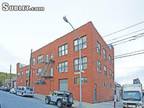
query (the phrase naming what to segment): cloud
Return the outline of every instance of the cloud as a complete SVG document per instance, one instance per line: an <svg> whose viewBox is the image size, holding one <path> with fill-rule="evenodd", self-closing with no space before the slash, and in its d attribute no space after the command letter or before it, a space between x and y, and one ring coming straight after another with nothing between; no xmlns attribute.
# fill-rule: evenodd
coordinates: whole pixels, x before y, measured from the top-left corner
<svg viewBox="0 0 144 108"><path fill-rule="evenodd" d="M139 78L142 84L144 84L143 80L144 82L144 67L138 67L136 68L132 71L133 70L126 72L128 73L124 76L118 77L116 77L116 82L120 83L121 84L128 84L133 83L133 79L138 78Z"/></svg>
<svg viewBox="0 0 144 108"><path fill-rule="evenodd" d="M12 65L15 67L16 61L17 61L17 57L13 56L6 48L1 45L0 46L0 71L3 72L3 71L6 72L6 71L9 72L9 68L10 64L14 64ZM13 71L15 71L15 68L14 69L13 67Z"/></svg>

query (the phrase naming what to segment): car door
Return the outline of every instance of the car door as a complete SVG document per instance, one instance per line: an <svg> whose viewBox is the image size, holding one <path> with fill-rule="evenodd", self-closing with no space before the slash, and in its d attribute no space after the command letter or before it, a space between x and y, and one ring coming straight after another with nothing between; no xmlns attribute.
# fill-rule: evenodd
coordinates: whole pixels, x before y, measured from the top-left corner
<svg viewBox="0 0 144 108"><path fill-rule="evenodd" d="M51 101L56 102L57 100L57 93L52 93L51 100Z"/></svg>
<svg viewBox="0 0 144 108"><path fill-rule="evenodd" d="M18 87L17 90L17 95L20 95L20 87Z"/></svg>

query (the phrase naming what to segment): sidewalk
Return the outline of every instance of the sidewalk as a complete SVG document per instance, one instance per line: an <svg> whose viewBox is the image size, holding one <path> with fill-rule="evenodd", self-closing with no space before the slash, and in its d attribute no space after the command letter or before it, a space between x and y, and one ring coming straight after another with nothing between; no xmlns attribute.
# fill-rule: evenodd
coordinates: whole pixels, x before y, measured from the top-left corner
<svg viewBox="0 0 144 108"><path fill-rule="evenodd" d="M84 102L82 102L83 106L82 104L82 108L113 108L113 102L111 101L107 102L104 102L92 104ZM79 107L79 102L78 101L74 101L74 103L73 107L75 108L79 108L78 105Z"/></svg>
<svg viewBox="0 0 144 108"><path fill-rule="evenodd" d="M92 104L84 102L82 102L83 106L82 108L113 108L113 102L111 101L107 101L109 102L104 102ZM35 94L34 97L35 98L40 100L44 102L45 100L45 96L43 95ZM79 108L78 105L79 107L79 102L78 101L74 101L73 108Z"/></svg>

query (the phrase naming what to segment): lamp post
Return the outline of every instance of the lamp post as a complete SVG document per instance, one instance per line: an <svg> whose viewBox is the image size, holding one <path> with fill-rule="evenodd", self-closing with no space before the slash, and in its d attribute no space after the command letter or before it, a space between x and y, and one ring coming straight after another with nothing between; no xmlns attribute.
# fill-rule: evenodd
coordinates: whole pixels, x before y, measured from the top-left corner
<svg viewBox="0 0 144 108"><path fill-rule="evenodd" d="M82 108L82 71L83 73L82 66L82 57L81 48L80 47L78 48L79 52L79 65L80 63L79 70L81 72L76 73L79 74L80 79L79 77L80 81L80 87L79 85L80 89L80 92L79 90L80 94L80 97L79 108ZM70 23L66 17L65 15L63 18L63 20L71 26L74 31L75 29L71 23ZM78 45L80 42L80 37L78 35Z"/></svg>

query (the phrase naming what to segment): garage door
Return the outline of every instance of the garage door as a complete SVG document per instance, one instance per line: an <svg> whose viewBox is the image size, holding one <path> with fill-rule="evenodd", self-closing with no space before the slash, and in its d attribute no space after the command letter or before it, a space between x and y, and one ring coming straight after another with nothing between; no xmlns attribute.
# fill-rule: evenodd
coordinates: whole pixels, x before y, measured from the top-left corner
<svg viewBox="0 0 144 108"><path fill-rule="evenodd" d="M61 79L63 80L59 80L60 88L59 86L60 90L62 90L67 91L68 89L68 80L66 79Z"/></svg>

